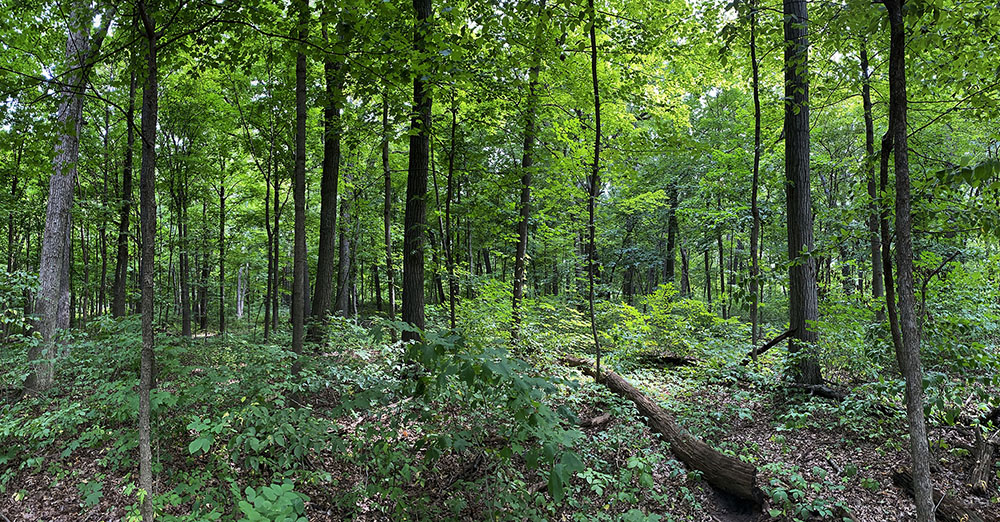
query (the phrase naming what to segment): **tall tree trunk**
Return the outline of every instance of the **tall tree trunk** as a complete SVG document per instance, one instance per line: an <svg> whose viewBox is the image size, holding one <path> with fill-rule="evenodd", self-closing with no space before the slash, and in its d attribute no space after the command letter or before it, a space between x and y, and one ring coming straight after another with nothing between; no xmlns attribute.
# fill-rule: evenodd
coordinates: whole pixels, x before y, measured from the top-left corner
<svg viewBox="0 0 1000 522"><path fill-rule="evenodd" d="M597 376L601 375L600 365L601 355L601 348L597 331L595 311L595 280L597 268L596 235L595 213L597 195L600 189L601 116L599 81L597 69L598 52L596 40L596 10L594 0L588 0L589 18L591 76L594 99L594 120L595 136L593 162L589 183L588 220L589 250L588 262L588 296L591 331L595 347Z"/></svg>
<svg viewBox="0 0 1000 522"><path fill-rule="evenodd" d="M108 176L111 171L110 126L110 107L105 107L104 149L105 162L102 177L102 191L101 198L102 210L99 223L98 236L99 250L101 263L97 301L94 311L95 315L104 312L106 303L107 269L108 262L107 241L107 225L108 195Z"/></svg>
<svg viewBox="0 0 1000 522"><path fill-rule="evenodd" d="M671 185L668 195L669 202L667 232L666 249L666 255L664 261L664 279L666 283L675 283L675 274L676 246L679 227L676 213L678 206L678 191L676 185Z"/></svg>
<svg viewBox="0 0 1000 522"><path fill-rule="evenodd" d="M680 247L681 261L681 294L687 296L691 294L689 261L686 249Z"/></svg>
<svg viewBox="0 0 1000 522"><path fill-rule="evenodd" d="M280 183L279 172L279 158L275 154L274 161L274 196L273 205L274 215L273 236L274 240L273 249L273 265L274 270L272 275L273 279L272 286L272 331L276 331L278 327L279 304L280 288L279 282L280 262L280 236L279 232L280 218L282 207L279 203Z"/></svg>
<svg viewBox="0 0 1000 522"><path fill-rule="evenodd" d="M388 302L388 316L391 321L395 319L396 300L395 285L395 273L393 264L392 253L391 223L392 219L392 184L389 149L389 129L388 114L389 108L388 87L383 87L382 102L382 139L381 146L384 189L383 224Z"/></svg>
<svg viewBox="0 0 1000 522"><path fill-rule="evenodd" d="M181 312L182 318L182 336L191 338L192 328L190 293L190 261L188 236L187 187L187 172L185 171L179 187L178 210L178 236L180 243L179 268Z"/></svg>
<svg viewBox="0 0 1000 522"><path fill-rule="evenodd" d="M199 329L203 332L207 332L208 316L208 282L210 274L210 260L208 244L209 233L208 229L207 208L207 198L202 198L202 229L201 264L198 288L199 310Z"/></svg>
<svg viewBox="0 0 1000 522"><path fill-rule="evenodd" d="M112 8L102 14L103 25L91 42L90 29L95 15L89 1L76 1L67 6L69 12L68 33L64 56L67 71L59 91L60 103L56 117L58 134L54 152L53 171L49 184L49 193L39 266L39 289L37 294L35 311L38 317L35 327L42 338L40 343L33 344L28 353L31 371L25 383L25 390L33 392L45 391L54 383L56 350L54 343L57 332L68 327L68 313L66 322L60 321L60 299L69 299L64 291L68 286L68 271L62 268L70 252L70 216L79 155L79 135L81 130L84 93L92 65L90 60L99 50L115 12Z"/></svg>
<svg viewBox="0 0 1000 522"><path fill-rule="evenodd" d="M813 324L818 320L818 302L815 259L810 255L813 249L813 220L810 187L810 166L809 101L807 67L807 52L808 48L807 29L808 20L806 0L784 0L784 27L785 49L784 68L786 97L784 119L787 221L789 267L789 328L793 333L789 343L789 350L793 355L802 350L812 352L819 337ZM802 384L820 384L822 380L819 365L812 353L795 357L797 362L791 369L796 381Z"/></svg>
<svg viewBox="0 0 1000 522"><path fill-rule="evenodd" d="M320 224L319 237L318 260L316 270L316 282L313 296L311 320L309 335L311 339L320 339L324 330L325 321L330 309L333 286L335 243L337 237L338 183L341 155L341 108L343 104L343 86L346 73L344 61L335 61L331 55L324 57L324 73L326 93L326 102L323 115L324 131L324 154L322 166ZM337 33L335 37L341 45L346 45L348 40L348 28L343 21L337 24ZM323 37L329 40L325 24L323 30Z"/></svg>
<svg viewBox="0 0 1000 522"><path fill-rule="evenodd" d="M881 247L880 242L878 202L879 198L875 168L874 129L870 88L871 74L868 59L866 40L862 37L860 55L863 105L864 109L867 188L869 199L869 217L868 221L870 240L870 255L872 267L872 294L875 304L877 317L880 322L884 318L883 309L880 302L885 292L880 254Z"/></svg>
<svg viewBox="0 0 1000 522"><path fill-rule="evenodd" d="M115 256L115 273L114 292L111 303L111 315L118 317L124 316L127 311L126 285L128 281L128 243L129 221L132 211L132 153L135 149L135 106L136 74L133 70L128 88L128 108L125 112L126 137L125 152L125 158L122 162L122 190L120 207L118 213L118 250Z"/></svg>
<svg viewBox="0 0 1000 522"><path fill-rule="evenodd" d="M529 82L527 104L525 113L523 146L522 150L520 200L519 206L520 218L518 225L518 241L516 247L513 281L512 321L511 337L514 343L519 342L521 322L521 305L525 275L525 262L528 239L528 226L531 213L530 202L531 196L530 192L533 173L534 149L536 134L536 117L538 102L538 83L541 61L541 51L540 47L545 28L544 23L546 18L542 15L545 9L545 0L542 0L539 6L538 21L535 31L531 65L528 71Z"/></svg>
<svg viewBox="0 0 1000 522"><path fill-rule="evenodd" d="M443 233L448 279L449 319L451 328L456 329L456 295L458 291L458 282L455 275L455 261L452 231L451 206L454 195L454 183L455 159L457 146L456 139L458 108L453 95L452 120L451 124L450 147L448 161L448 168L446 184L445 209L444 217L445 225Z"/></svg>
<svg viewBox="0 0 1000 522"><path fill-rule="evenodd" d="M272 294L275 290L273 284L273 273L275 269L272 244L273 246L274 236L270 222L271 177L276 173L271 172L271 164L270 157L267 162L266 170L271 173L265 177L265 209L264 220L267 239L267 260L266 291L263 304L265 316L264 319L264 330L263 334L265 342L269 340L271 329L271 311Z"/></svg>
<svg viewBox="0 0 1000 522"><path fill-rule="evenodd" d="M218 189L219 203L218 254L219 255L218 292L219 305L218 312L218 325L220 334L225 334L226 330L225 313L225 264L226 244L225 240L226 200L227 198L225 182L225 160L221 159L222 170Z"/></svg>
<svg viewBox="0 0 1000 522"><path fill-rule="evenodd" d="M292 338L292 349L297 354L301 354L303 350L306 288L305 184L306 124L307 109L306 100L306 85L307 63L305 53L300 49L296 55L295 75L296 79L295 95L296 105L296 117L293 196L294 206L293 280L291 306ZM307 0L297 0L298 8L298 20L297 35L300 40L306 39L309 18L309 4ZM292 372L297 374L300 367L297 360Z"/></svg>
<svg viewBox="0 0 1000 522"><path fill-rule="evenodd" d="M930 457L924 416L920 340L915 308L913 272L912 227L910 177L908 168L907 119L907 99L905 65L905 31L902 9L903 0L884 0L889 16L890 34L889 79L890 91L890 130L893 136L894 171L896 179L895 216L898 306L901 341L896 347L906 385L906 405L913 473L913 486L918 522L931 522L935 521L933 491L929 467Z"/></svg>
<svg viewBox="0 0 1000 522"><path fill-rule="evenodd" d="M340 203L340 216L339 243L338 249L339 253L339 267L337 281L337 295L334 310L346 317L352 317L350 302L351 294L352 252L350 231L352 219L352 206L350 197L343 197ZM344 174L345 185L352 183L352 173L349 168Z"/></svg>
<svg viewBox="0 0 1000 522"><path fill-rule="evenodd" d="M759 67L756 50L756 41L758 6L757 0L751 0L750 29L751 27L750 46L754 111L754 151L751 193L751 226L750 241L751 265L750 282L751 308L750 312L751 326L752 358L756 363L757 353L756 349L759 336L759 308L760 298L759 283L760 275L758 249L761 219L758 203L759 169L761 154L761 113L759 91Z"/></svg>
<svg viewBox="0 0 1000 522"><path fill-rule="evenodd" d="M156 220L155 180L156 168L156 152L155 145L157 126L158 96L158 70L157 57L159 37L152 14L147 11L145 0L139 0L138 7L147 44L147 63L143 92L141 122L142 150L140 176L140 223L142 239L141 254L141 318L142 343L140 363L139 408L139 486L143 493L140 510L144 522L151 522L154 517L152 499L154 495L152 477L151 433L150 418L151 412L150 395L153 384L154 348L153 316L154 312L154 267Z"/></svg>
<svg viewBox="0 0 1000 522"><path fill-rule="evenodd" d="M425 328L424 300L424 231L426 224L426 197L428 174L432 100L430 91L425 84L422 73L413 74L413 114L409 144L409 158L406 203L404 221L404 248L403 269L402 320L421 330ZM414 42L415 59L427 64L423 55L426 51L426 38L431 29L432 0L412 0L415 13ZM419 340L419 334L407 331L403 336L404 340Z"/></svg>

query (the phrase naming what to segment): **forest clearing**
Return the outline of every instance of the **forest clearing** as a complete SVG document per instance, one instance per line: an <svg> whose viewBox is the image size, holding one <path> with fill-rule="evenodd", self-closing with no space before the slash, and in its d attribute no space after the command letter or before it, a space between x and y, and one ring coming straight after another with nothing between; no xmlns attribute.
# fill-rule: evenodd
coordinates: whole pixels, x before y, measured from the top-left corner
<svg viewBox="0 0 1000 522"><path fill-rule="evenodd" d="M1000 520L1000 247L1000 112L1000 8L987 2L916 1L459 0L0 0L0 398L0 521L370 521L399 520L984 522Z"/></svg>

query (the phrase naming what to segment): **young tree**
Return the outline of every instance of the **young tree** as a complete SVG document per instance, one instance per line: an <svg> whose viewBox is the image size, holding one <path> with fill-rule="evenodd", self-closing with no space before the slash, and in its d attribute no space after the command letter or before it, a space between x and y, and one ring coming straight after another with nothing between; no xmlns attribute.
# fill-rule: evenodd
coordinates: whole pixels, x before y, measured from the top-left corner
<svg viewBox="0 0 1000 522"><path fill-rule="evenodd" d="M903 0L883 0L888 12L890 31L889 77L890 99L889 117L893 144L894 171L896 179L895 219L898 304L901 343L895 346L901 364L901 370L906 382L905 395L913 473L913 488L919 522L933 522L935 518L935 507L929 467L930 458L924 415L922 370L920 358L920 341L914 292L911 201L908 153L907 98L905 65L906 37L903 19Z"/></svg>

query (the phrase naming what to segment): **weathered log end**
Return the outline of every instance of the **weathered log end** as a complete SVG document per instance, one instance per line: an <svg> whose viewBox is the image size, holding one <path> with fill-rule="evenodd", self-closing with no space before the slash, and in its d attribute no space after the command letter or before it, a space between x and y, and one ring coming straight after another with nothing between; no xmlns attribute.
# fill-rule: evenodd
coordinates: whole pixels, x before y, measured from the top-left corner
<svg viewBox="0 0 1000 522"><path fill-rule="evenodd" d="M701 472L703 477L709 484L746 502L750 502L757 506L762 505L764 498L763 493L757 485L757 470L755 466L733 457L723 454L692 435L678 424L669 413L619 375L611 371L602 368L599 379L592 364L587 360L571 357L565 357L561 360L568 366L581 368L584 373L594 377L612 391L632 401L651 428L662 436L670 443L671 450L686 466Z"/></svg>

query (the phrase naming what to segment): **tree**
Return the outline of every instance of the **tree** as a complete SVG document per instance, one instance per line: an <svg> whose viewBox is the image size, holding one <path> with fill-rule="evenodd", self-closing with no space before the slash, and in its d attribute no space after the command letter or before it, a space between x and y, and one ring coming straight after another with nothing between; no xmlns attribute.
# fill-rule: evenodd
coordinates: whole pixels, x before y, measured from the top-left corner
<svg viewBox="0 0 1000 522"><path fill-rule="evenodd" d="M425 55L428 49L427 40L431 30L432 0L413 0L415 19L413 42L414 59L411 65L413 78L413 113L409 143L409 159L404 224L402 310L402 320L420 330L425 328L424 301L424 234L426 226L426 197L428 176L432 99L428 84L422 77L428 73L429 62ZM404 340L419 340L419 334L409 331L403 334Z"/></svg>
<svg viewBox="0 0 1000 522"><path fill-rule="evenodd" d="M902 0L883 0L888 12L890 31L889 80L890 90L890 131L892 136L894 167L896 182L895 220L898 305L901 342L896 344L897 357L901 362L901 370L906 382L905 393L907 420L909 425L910 447L913 471L913 485L918 522L933 522L935 518L935 504L929 467L930 455L924 416L923 389L923 375L920 357L920 341L914 292L911 201L908 152L907 97L905 63L906 43Z"/></svg>
<svg viewBox="0 0 1000 522"><path fill-rule="evenodd" d="M805 354L796 355L797 360L792 371L797 382L805 384L820 384L822 380L818 363L810 353L819 338L814 323L819 318L815 260L812 255L813 245L813 220L810 175L809 88L807 55L808 49L807 29L808 21L806 0L784 0L784 14L785 56L784 60L785 94L784 122L787 228L789 268L789 328L793 333L788 349L793 355L805 349Z"/></svg>
<svg viewBox="0 0 1000 522"><path fill-rule="evenodd" d="M134 114L137 79L136 73L133 69L130 73L128 104L125 116L127 131L127 137L126 146L122 169L121 199L119 211L119 222L112 304L112 316L121 317L126 314L127 298L126 286L127 282L128 256L129 250L128 246L133 189L132 171L135 140Z"/></svg>
<svg viewBox="0 0 1000 522"><path fill-rule="evenodd" d="M95 14L89 1L77 1L70 4L65 52L65 70L59 83L60 104L56 117L59 133L54 150L53 173L49 182L49 193L39 267L39 286L35 311L38 317L35 327L41 336L41 343L33 344L27 355L32 368L24 387L27 391L40 392L49 389L54 383L57 350L55 344L58 331L69 328L69 258L71 254L71 228L70 223L79 154L84 95L94 58L98 54L115 14L115 8L110 8L101 14L103 23L91 40L90 31Z"/></svg>
<svg viewBox="0 0 1000 522"><path fill-rule="evenodd" d="M307 108L306 101L306 86L307 62L305 52L300 48L296 53L295 76L296 80L295 93L295 103L296 111L294 170L293 177L294 225L293 273L291 308L292 336L292 350L301 356L303 348L306 290L306 276L305 185L306 127ZM298 13L296 37L301 41L307 37L310 18L308 0L298 0L294 3ZM293 370L296 374L299 367L298 361Z"/></svg>

